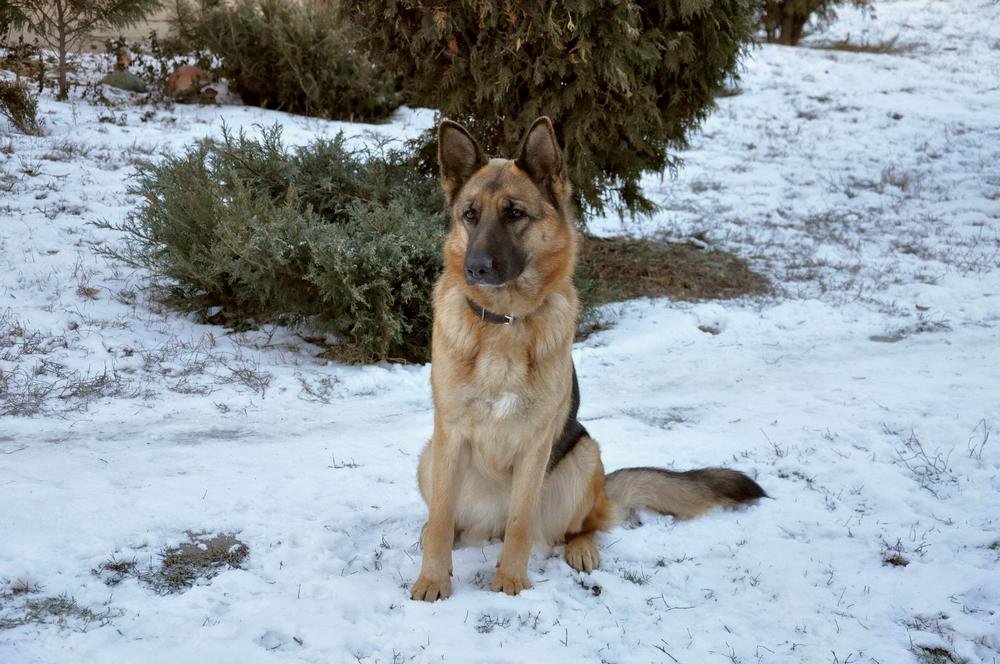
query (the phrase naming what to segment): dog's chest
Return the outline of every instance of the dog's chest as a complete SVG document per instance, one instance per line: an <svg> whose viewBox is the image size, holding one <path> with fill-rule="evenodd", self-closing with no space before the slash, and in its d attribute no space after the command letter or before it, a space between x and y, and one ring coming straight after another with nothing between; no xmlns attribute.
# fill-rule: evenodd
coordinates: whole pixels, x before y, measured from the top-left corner
<svg viewBox="0 0 1000 664"><path fill-rule="evenodd" d="M488 351L479 354L475 359L462 390L463 394L461 399L465 415L494 423L499 423L522 414L531 399L533 389L530 373L526 362L508 354L492 351Z"/></svg>
<svg viewBox="0 0 1000 664"><path fill-rule="evenodd" d="M538 435L539 416L548 405L539 392L537 371L532 371L530 359L500 352L487 347L463 365L460 379L445 385L438 406L446 413L445 424L452 432L466 440L470 446L474 465L485 475L501 481L509 477L514 461L527 445L543 444Z"/></svg>

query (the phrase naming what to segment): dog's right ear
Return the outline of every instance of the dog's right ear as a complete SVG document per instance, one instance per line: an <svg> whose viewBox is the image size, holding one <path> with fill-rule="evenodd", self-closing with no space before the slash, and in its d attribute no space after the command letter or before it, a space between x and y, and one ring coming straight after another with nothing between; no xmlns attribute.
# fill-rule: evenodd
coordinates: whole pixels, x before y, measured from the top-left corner
<svg viewBox="0 0 1000 664"><path fill-rule="evenodd" d="M446 118L440 123L438 135L438 150L442 187L450 204L457 193L473 174L487 163L486 157L478 144L469 134L463 126Z"/></svg>

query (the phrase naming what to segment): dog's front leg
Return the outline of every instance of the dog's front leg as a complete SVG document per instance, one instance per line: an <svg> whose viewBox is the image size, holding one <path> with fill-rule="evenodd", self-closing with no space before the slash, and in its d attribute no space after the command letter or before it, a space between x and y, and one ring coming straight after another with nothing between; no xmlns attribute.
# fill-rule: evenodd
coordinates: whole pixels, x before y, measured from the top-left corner
<svg viewBox="0 0 1000 664"><path fill-rule="evenodd" d="M527 575L527 565L533 543L535 520L549 452L548 448L527 450L516 458L513 470L510 510L505 528L503 545L496 575L491 586L494 591L501 591L514 596L522 590L532 587Z"/></svg>
<svg viewBox="0 0 1000 664"><path fill-rule="evenodd" d="M455 510L459 488L459 472L466 450L464 442L445 435L440 427L436 427L431 444L431 497L429 505L429 517L422 534L423 555L420 573L411 590L411 598L416 600L433 601L450 597L451 591L452 552L455 530Z"/></svg>

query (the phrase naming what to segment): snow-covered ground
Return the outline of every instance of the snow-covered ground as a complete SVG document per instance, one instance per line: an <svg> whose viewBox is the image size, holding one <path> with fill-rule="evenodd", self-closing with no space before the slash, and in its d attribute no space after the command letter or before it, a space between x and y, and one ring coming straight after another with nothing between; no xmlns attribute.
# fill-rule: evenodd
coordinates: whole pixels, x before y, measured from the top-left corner
<svg viewBox="0 0 1000 664"><path fill-rule="evenodd" d="M131 162L234 127L280 122L293 143L336 132L411 135L434 121L430 112L401 110L390 124L373 127L327 122L238 107L184 107L156 110L40 100L48 135L28 138L0 127L0 402L40 412L0 417L0 626L18 621L38 599L67 595L76 609L0 631L0 662L526 662L996 662L1000 656L1000 264L1000 5L990 0L880 0L874 22L849 12L811 42L898 40L902 53L872 54L813 48L760 47L747 61L739 95L725 98L694 142L676 179L649 178L648 190L665 210L626 230L700 240L744 254L776 283L776 294L762 299L691 304L657 300L610 306L613 329L592 336L574 350L583 395L582 420L602 444L606 467L656 465L680 468L724 464L752 473L774 499L742 512L715 513L688 523L646 514L643 527L618 530L602 538L603 568L588 576L574 572L559 558L536 554L529 568L536 587L515 599L488 591L498 545L455 553L455 596L435 605L411 602L406 591L419 569L418 533L425 514L414 480L418 452L432 429L428 366L344 366L315 357L320 350L283 329L235 335L162 309L143 295L144 276L97 257L91 247L121 240L87 222L121 219L133 204L126 191ZM113 557L155 565L163 548L188 540L188 533L236 533L251 551L245 564L178 594L160 595L133 578L111 587L90 571ZM600 232L622 232L617 219L594 222Z"/></svg>

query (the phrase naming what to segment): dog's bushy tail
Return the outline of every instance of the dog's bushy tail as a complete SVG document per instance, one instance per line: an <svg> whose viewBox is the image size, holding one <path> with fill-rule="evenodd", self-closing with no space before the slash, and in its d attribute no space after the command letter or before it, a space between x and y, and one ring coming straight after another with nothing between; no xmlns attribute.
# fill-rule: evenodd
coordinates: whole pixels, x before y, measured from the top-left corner
<svg viewBox="0 0 1000 664"><path fill-rule="evenodd" d="M625 518L637 509L644 508L683 519L692 518L715 507L734 507L754 502L768 495L755 481L741 472L724 468L706 468L680 472L648 467L618 469L605 477L605 490L611 502L619 513L620 518Z"/></svg>

